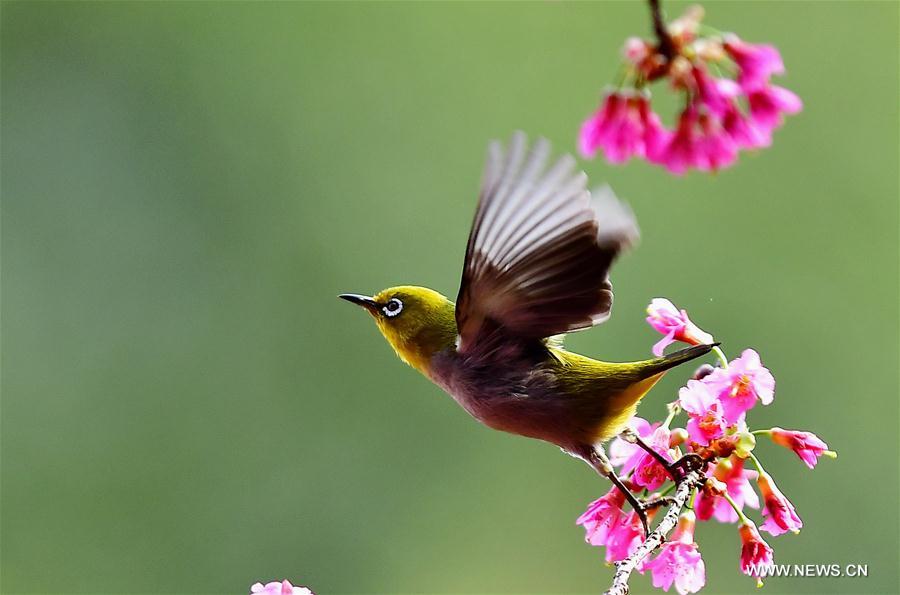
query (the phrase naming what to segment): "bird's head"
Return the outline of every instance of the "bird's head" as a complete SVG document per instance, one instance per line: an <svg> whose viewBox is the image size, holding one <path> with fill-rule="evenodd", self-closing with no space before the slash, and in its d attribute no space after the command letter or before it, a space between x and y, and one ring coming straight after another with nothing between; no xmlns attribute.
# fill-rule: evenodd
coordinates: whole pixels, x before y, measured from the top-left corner
<svg viewBox="0 0 900 595"><path fill-rule="evenodd" d="M428 375L428 363L434 354L455 344L457 334L454 304L443 295L431 289L415 286L399 286L386 289L373 296L354 294L343 294L339 297L363 307L373 316L380 331L403 361Z"/></svg>

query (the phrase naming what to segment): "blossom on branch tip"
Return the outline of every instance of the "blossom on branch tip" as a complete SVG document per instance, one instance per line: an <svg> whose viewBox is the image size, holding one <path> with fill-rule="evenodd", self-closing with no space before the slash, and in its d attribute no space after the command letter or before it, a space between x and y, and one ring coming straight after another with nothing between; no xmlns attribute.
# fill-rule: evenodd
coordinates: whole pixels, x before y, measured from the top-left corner
<svg viewBox="0 0 900 595"><path fill-rule="evenodd" d="M802 103L794 93L770 83L770 77L785 73L781 55L773 45L747 43L735 35L706 32L701 29L702 8L692 6L685 14L668 25L656 23L657 43L631 36L622 47L623 76L616 91L606 94L601 106L582 126L579 137L579 146L584 157L593 157L600 148L609 162L622 163L634 157L662 166L678 176L690 170L715 171L729 167L737 160L739 151L757 149L771 145L772 132L782 124L783 116L801 111ZM651 107L649 86L664 79L673 91L682 95L683 101L673 130L666 128Z"/></svg>
<svg viewBox="0 0 900 595"><path fill-rule="evenodd" d="M678 524L668 541L662 545L657 556L641 568L640 572L651 571L654 586L667 592L674 583L676 591L681 595L698 592L705 584L705 566L700 554L698 546L694 541L695 514L690 510L686 510L679 518Z"/></svg>
<svg viewBox="0 0 900 595"><path fill-rule="evenodd" d="M653 346L652 353L658 357L662 356L665 348L669 345L677 341L683 342L691 345L710 344L714 342L713 336L698 327L690 320L685 310L679 310L670 300L663 298L654 298L648 306L646 320L650 326L665 336Z"/></svg>
<svg viewBox="0 0 900 595"><path fill-rule="evenodd" d="M762 513L767 518L760 528L774 536L780 535L787 532L799 533L803 525L792 504L777 487L769 474L765 472L760 472L757 482L764 499L764 507Z"/></svg>
<svg viewBox="0 0 900 595"><path fill-rule="evenodd" d="M787 430L774 426L769 432L772 441L784 447L792 449L805 464L811 469L815 467L820 456L827 456L835 459L837 455L834 451L828 450L827 444L811 432Z"/></svg>

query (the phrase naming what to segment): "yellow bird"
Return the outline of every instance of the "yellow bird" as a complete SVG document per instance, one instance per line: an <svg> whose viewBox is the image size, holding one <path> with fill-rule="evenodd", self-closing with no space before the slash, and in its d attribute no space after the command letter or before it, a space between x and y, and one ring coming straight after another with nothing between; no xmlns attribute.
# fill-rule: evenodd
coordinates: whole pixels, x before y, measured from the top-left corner
<svg viewBox="0 0 900 595"><path fill-rule="evenodd" d="M549 143L541 138L528 150L525 134L515 133L505 152L497 141L490 144L478 204L467 247L457 304L434 290L416 286L391 287L371 296L344 294L339 297L366 308L397 355L451 395L470 415L491 428L550 442L587 463L620 487L647 527L644 507L615 475L601 444L624 430L642 398L669 368L706 354L713 345L698 345L661 358L625 363L602 362L563 349L561 335L595 326L609 317L614 296L607 272L619 254L637 241L639 233L632 211L605 186L589 193L586 174L574 171L575 159L566 154L548 169ZM662 461L677 480L678 466Z"/></svg>

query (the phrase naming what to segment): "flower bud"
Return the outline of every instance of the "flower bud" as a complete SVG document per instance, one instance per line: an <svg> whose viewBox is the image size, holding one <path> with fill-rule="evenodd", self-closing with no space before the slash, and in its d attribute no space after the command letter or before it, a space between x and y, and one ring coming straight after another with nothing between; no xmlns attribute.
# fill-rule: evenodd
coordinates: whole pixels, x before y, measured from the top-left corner
<svg viewBox="0 0 900 595"><path fill-rule="evenodd" d="M773 427L769 432L772 441L784 447L792 449L805 464L811 469L815 467L820 456L827 456L833 458L837 458L837 454L833 451L827 450L828 446L813 433L803 431L785 430L778 427Z"/></svg>
<svg viewBox="0 0 900 595"><path fill-rule="evenodd" d="M692 379L697 380L701 380L710 374L715 370L715 367L709 364L704 363L695 370L693 374Z"/></svg>
<svg viewBox="0 0 900 595"><path fill-rule="evenodd" d="M686 442L689 438L689 434L687 430L683 428L676 428L671 431L669 444L670 448L680 445Z"/></svg>
<svg viewBox="0 0 900 595"><path fill-rule="evenodd" d="M624 59L635 66L639 65L649 57L651 49L649 44L644 40L638 37L630 37L626 40L622 50L622 54Z"/></svg>
<svg viewBox="0 0 900 595"><path fill-rule="evenodd" d="M756 571L757 586L761 587L763 583L758 575L759 567L774 564L773 550L762 538L754 523L745 517L739 527L739 531L742 542L740 565L741 571L749 576L754 576L753 572Z"/></svg>
<svg viewBox="0 0 900 595"><path fill-rule="evenodd" d="M768 517L761 528L774 536L780 535L789 531L798 534L803 524L792 504L777 487L769 474L763 471L759 475L757 481L760 492L763 496L765 504L763 515Z"/></svg>
<svg viewBox="0 0 900 595"><path fill-rule="evenodd" d="M753 450L755 448L756 442L755 436L751 433L747 431L743 431L735 434L734 450L734 454L740 458L747 458Z"/></svg>
<svg viewBox="0 0 900 595"><path fill-rule="evenodd" d="M647 316L646 321L656 330L666 336L653 347L654 355L661 356L665 347L674 342L678 341L693 345L710 344L714 341L713 337L695 325L689 318L685 310L679 310L670 300L663 298L654 298L647 308Z"/></svg>

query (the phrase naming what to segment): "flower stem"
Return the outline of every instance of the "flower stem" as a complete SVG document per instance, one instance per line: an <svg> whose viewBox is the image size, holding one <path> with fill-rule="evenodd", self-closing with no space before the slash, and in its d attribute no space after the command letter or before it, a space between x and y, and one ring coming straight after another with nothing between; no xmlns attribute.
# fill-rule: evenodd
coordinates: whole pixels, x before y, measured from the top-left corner
<svg viewBox="0 0 900 595"><path fill-rule="evenodd" d="M717 28L710 26L704 23L699 23L699 31L703 34L720 38L724 37L725 33Z"/></svg>
<svg viewBox="0 0 900 595"><path fill-rule="evenodd" d="M658 41L657 51L665 57L670 62L675 56L675 47L671 37L668 32L663 16L659 0L648 0L651 12L654 32Z"/></svg>
<svg viewBox="0 0 900 595"><path fill-rule="evenodd" d="M729 494L726 492L722 494L722 495L731 506L738 516L741 522L746 524L750 522L749 518L748 518L736 504Z"/></svg>
<svg viewBox="0 0 900 595"><path fill-rule="evenodd" d="M667 405L668 413L667 418L663 421L662 427L668 429L671 423L676 415L681 412L681 408L677 400Z"/></svg>
<svg viewBox="0 0 900 595"><path fill-rule="evenodd" d="M768 430L755 430L751 432L751 434L756 435L769 435L773 434L771 429L766 429Z"/></svg>
<svg viewBox="0 0 900 595"><path fill-rule="evenodd" d="M751 452L752 453L748 453L750 459L751 459L760 475L763 475L765 472L760 462L756 456Z"/></svg>
<svg viewBox="0 0 900 595"><path fill-rule="evenodd" d="M723 365L723 368L727 370L729 363L727 358L723 351L718 346L714 346L713 350Z"/></svg>

